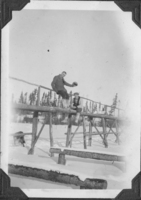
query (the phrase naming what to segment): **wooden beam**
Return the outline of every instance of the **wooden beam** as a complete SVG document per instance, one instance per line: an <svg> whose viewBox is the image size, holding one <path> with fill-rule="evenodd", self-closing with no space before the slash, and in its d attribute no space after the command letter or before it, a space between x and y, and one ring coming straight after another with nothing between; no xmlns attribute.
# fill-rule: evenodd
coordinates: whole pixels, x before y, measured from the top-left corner
<svg viewBox="0 0 141 200"><path fill-rule="evenodd" d="M108 154L108 152L106 153L102 152L104 153L94 151L94 152L86 150L87 151L76 149L69 149L65 148L62 150L58 148L50 148L50 152L61 154L62 153L66 155L79 157L83 158L87 158L100 160L111 161L115 161L124 162L126 161L126 157L124 155Z"/></svg>
<svg viewBox="0 0 141 200"><path fill-rule="evenodd" d="M76 114L76 111L69 109L61 108L57 107L43 106L28 105L22 104L12 104L11 107L13 109L25 110L39 112L50 112L54 113L59 112L71 114ZM113 116L101 114L93 114L91 113L81 112L81 116L86 116L96 118L101 118L112 119L116 119L120 120L118 118Z"/></svg>
<svg viewBox="0 0 141 200"><path fill-rule="evenodd" d="M71 170L70 173L66 172L63 172L63 170L60 171L56 165L56 169L49 169L47 170L41 169L34 167L35 168L31 167L17 165L9 164L8 167L8 172L12 174L15 174L23 176L32 177L39 179L42 179L46 181L51 181L56 183L58 183L56 182L65 184L74 185L81 187L81 189L107 189L107 185L108 185L106 180L95 178L87 178L83 180L84 179L79 178L79 172L76 174L72 175ZM63 190L60 190L60 192L63 192Z"/></svg>
<svg viewBox="0 0 141 200"><path fill-rule="evenodd" d="M99 133L102 135L103 135L103 132L99 131L99 132L100 133L95 132L94 130L92 133L92 137L94 135L99 135ZM83 132L76 132L75 135L79 135L84 133ZM108 134L115 134L112 132L105 132ZM86 132L86 136L89 136L89 132ZM67 133L64 134L67 135Z"/></svg>

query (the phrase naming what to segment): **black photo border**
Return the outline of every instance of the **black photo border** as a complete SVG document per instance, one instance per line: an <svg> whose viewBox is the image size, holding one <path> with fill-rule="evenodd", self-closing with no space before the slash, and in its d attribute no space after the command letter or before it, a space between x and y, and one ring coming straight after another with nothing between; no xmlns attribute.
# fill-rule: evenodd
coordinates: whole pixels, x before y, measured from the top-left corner
<svg viewBox="0 0 141 200"><path fill-rule="evenodd" d="M0 200L16 200L39 199L37 200L44 199L51 199L49 198L31 198L27 197L21 189L17 187L11 187L10 184L10 179L8 175L1 169L0 170ZM24 6L28 3L30 3L30 0L0 0L0 21L1 29L7 25L12 19L12 11L18 11L22 10ZM125 12L132 12L132 20L138 28L141 28L141 0L115 0L114 3L118 6ZM123 189L115 198L115 200L137 200L141 199L141 170L132 180L132 189ZM91 198L95 200L101 199L113 200L110 198ZM108 2L114 0L88 0L91 1L103 1ZM0 32L0 44L1 42L1 30ZM0 57L0 68L1 66L1 55ZM1 138L0 140L0 148L1 146ZM1 44L0 46L0 53L1 51ZM0 98L1 96L1 89L0 91ZM1 114L0 116L0 123L1 121ZM0 137L1 135L1 128L0 130ZM0 155L1 153L1 147L0 149ZM0 99L0 104L1 102L1 97ZM58 199L56 198L51 198L54 199ZM62 199L66 199L68 198L64 198Z"/></svg>

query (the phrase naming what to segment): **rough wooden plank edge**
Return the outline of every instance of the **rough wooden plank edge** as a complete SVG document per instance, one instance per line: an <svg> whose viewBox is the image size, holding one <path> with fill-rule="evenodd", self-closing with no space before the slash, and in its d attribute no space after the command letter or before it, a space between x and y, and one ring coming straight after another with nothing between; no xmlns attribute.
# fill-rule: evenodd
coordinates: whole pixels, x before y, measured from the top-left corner
<svg viewBox="0 0 141 200"><path fill-rule="evenodd" d="M55 148L50 148L50 153L64 153L66 155L79 157L83 158L87 158L101 160L110 161L114 161L125 162L126 160L125 156L111 155L102 153L90 152L78 151L77 149L76 151L74 150L64 149L62 152L61 149Z"/></svg>
<svg viewBox="0 0 141 200"><path fill-rule="evenodd" d="M67 174L58 172L59 171L55 171L49 170L51 171L40 169L23 166L10 164L9 165L9 173L14 174L20 175L23 176L38 178L50 181L57 182L65 184L72 184L78 186L83 187L83 189L107 189L107 185L108 185L106 180L100 179L90 179L88 178L84 180L85 181L80 180L78 176L72 175Z"/></svg>

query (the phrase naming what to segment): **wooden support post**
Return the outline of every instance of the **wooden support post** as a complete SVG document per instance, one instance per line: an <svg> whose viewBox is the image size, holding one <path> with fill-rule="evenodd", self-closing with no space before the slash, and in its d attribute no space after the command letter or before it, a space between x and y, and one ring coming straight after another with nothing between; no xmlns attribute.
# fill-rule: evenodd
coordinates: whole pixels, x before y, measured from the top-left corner
<svg viewBox="0 0 141 200"><path fill-rule="evenodd" d="M38 137L37 135L34 141L34 143L32 143L31 148L29 150L28 154L32 154L34 147L36 143L39 138L39 137L41 134L44 127L46 123L46 121L45 121L40 130L38 134Z"/></svg>
<svg viewBox="0 0 141 200"><path fill-rule="evenodd" d="M104 112L105 110L104 114L107 114L107 105L104 106Z"/></svg>
<svg viewBox="0 0 141 200"><path fill-rule="evenodd" d="M72 133L69 141L69 144L71 148L72 146L72 141L74 137L80 126L80 122L81 123L80 121L76 129L73 134Z"/></svg>
<svg viewBox="0 0 141 200"><path fill-rule="evenodd" d="M60 153L59 156L58 160L58 164L60 164L65 165L66 163L65 154L64 153Z"/></svg>
<svg viewBox="0 0 141 200"><path fill-rule="evenodd" d="M115 120L116 130L116 138L115 142L119 144L120 144L119 133L119 126L117 120Z"/></svg>
<svg viewBox="0 0 141 200"><path fill-rule="evenodd" d="M88 145L91 146L92 142L92 123L90 119L89 128L89 134Z"/></svg>
<svg viewBox="0 0 141 200"><path fill-rule="evenodd" d="M37 104L39 107L40 103L40 86L38 87L37 100Z"/></svg>
<svg viewBox="0 0 141 200"><path fill-rule="evenodd" d="M103 132L104 137L103 142L106 148L108 147L107 136L106 129L106 125L105 120L106 119L102 118Z"/></svg>
<svg viewBox="0 0 141 200"><path fill-rule="evenodd" d="M50 148L53 147L53 133L52 120L52 114L50 111L49 116L49 128L50 142ZM55 154L51 153L51 157L55 156L53 155Z"/></svg>
<svg viewBox="0 0 141 200"><path fill-rule="evenodd" d="M29 154L33 154L34 152L34 145L36 138L37 131L38 125L38 112L34 112L33 117L32 131L32 135L31 148L29 152L27 153Z"/></svg>
<svg viewBox="0 0 141 200"><path fill-rule="evenodd" d="M66 141L66 147L68 147L70 143L70 139L72 126L71 117L68 117L68 127Z"/></svg>
<svg viewBox="0 0 141 200"><path fill-rule="evenodd" d="M86 130L85 117L83 115L83 137L84 145L84 149L87 149L86 140Z"/></svg>
<svg viewBox="0 0 141 200"><path fill-rule="evenodd" d="M102 134L98 129L95 124L93 120L91 122L94 127L95 128L97 132L100 136L102 139L103 141L104 137L102 135Z"/></svg>
<svg viewBox="0 0 141 200"><path fill-rule="evenodd" d="M75 135L80 126L80 121L76 129L72 135L71 136L69 142L70 147L72 147L72 142L73 138Z"/></svg>
<svg viewBox="0 0 141 200"><path fill-rule="evenodd" d="M118 109L118 118L120 118L120 109Z"/></svg>

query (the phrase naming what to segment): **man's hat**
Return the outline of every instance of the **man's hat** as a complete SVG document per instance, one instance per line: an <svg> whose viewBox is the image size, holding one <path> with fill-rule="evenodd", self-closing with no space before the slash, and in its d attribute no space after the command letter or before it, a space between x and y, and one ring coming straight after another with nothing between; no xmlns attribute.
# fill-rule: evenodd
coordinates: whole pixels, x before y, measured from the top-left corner
<svg viewBox="0 0 141 200"><path fill-rule="evenodd" d="M77 92L75 92L74 95L79 95L79 93Z"/></svg>

